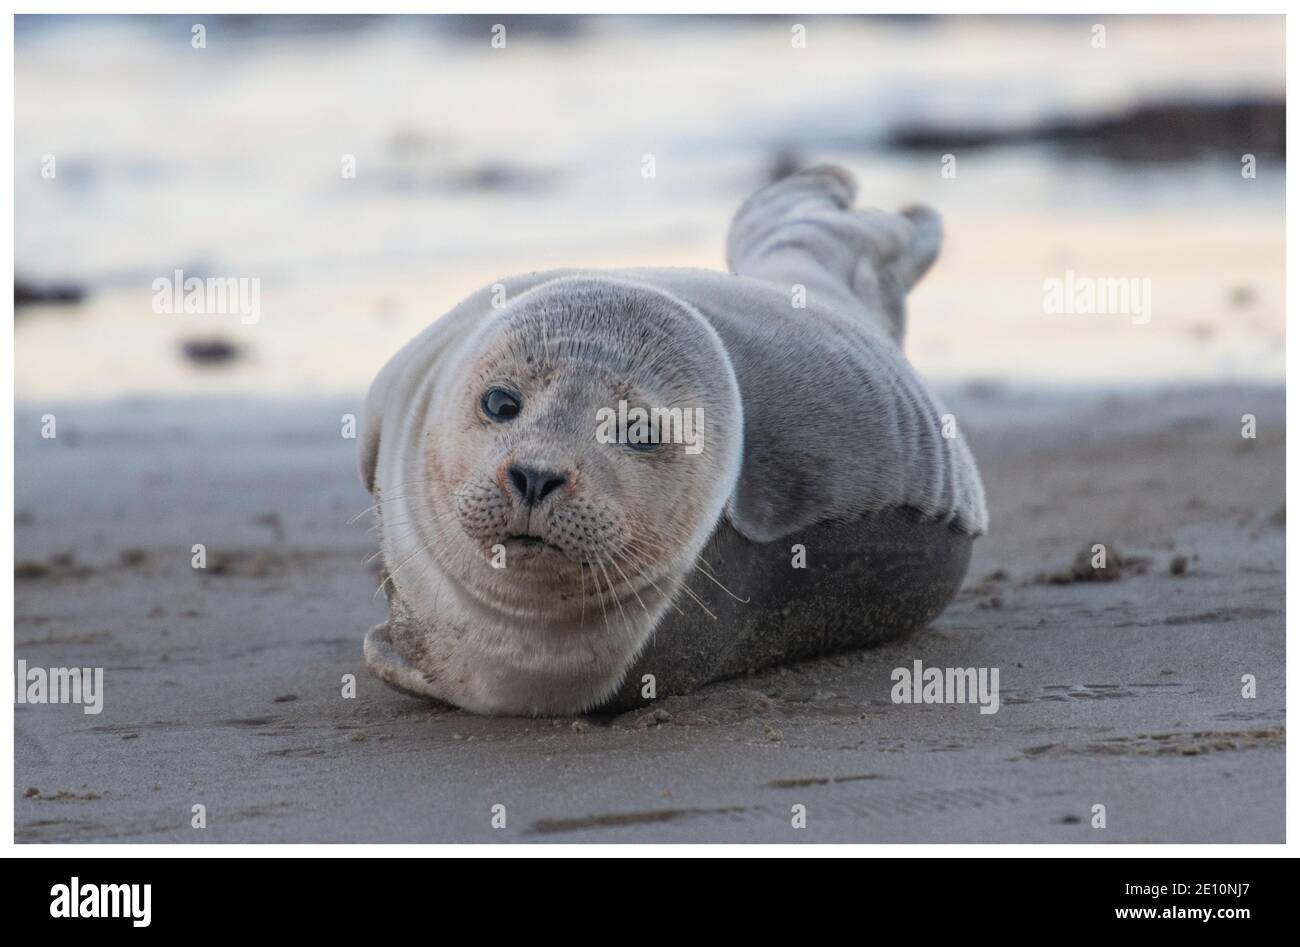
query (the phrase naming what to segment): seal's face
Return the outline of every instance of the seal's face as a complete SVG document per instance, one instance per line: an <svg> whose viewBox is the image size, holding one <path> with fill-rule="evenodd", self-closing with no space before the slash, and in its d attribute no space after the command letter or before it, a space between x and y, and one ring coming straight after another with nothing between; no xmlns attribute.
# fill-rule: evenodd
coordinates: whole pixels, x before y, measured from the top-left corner
<svg viewBox="0 0 1300 947"><path fill-rule="evenodd" d="M592 365L568 358L544 367L513 359L508 352L489 354L481 375L491 380L480 398L460 407L466 416L453 463L448 465L452 504L463 533L487 558L495 558L499 568L546 574L551 581L573 580L574 567L608 568L617 576L620 562L631 565L633 548L642 548L654 538L654 523L642 522L636 494L680 464L658 445L651 455L637 446L598 443L596 417L627 388L616 378L602 377ZM677 486L690 479L689 469L681 471Z"/></svg>
<svg viewBox="0 0 1300 947"><path fill-rule="evenodd" d="M706 365L717 354L701 344L697 326L682 313L646 311L646 300L606 291L585 302L569 293L552 300L530 300L477 340L472 375L456 386L456 399L433 416L425 459L435 489L437 514L454 520L444 554L457 577L491 602L511 605L528 599L537 611L565 615L587 602L598 622L601 608L640 607L656 584L693 559L692 539L713 527L729 487L715 472L719 446L711 438L738 439L739 423L716 365L711 378Z"/></svg>
<svg viewBox="0 0 1300 947"><path fill-rule="evenodd" d="M739 474L742 434L740 399L733 371L718 338L698 314L664 292L614 280L568 279L546 284L492 312L436 367L389 464L382 464L383 542L394 621L392 641L437 697L486 712L567 712L595 705L612 691L653 630L716 525Z"/></svg>

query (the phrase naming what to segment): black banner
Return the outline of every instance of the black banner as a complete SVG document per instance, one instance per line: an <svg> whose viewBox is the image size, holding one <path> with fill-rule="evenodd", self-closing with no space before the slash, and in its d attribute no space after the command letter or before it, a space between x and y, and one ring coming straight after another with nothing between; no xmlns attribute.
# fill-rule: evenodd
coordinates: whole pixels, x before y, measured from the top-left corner
<svg viewBox="0 0 1300 947"><path fill-rule="evenodd" d="M490 880L482 872L429 864L432 859L268 858L27 859L11 876L8 916L21 929L29 925L83 935L97 929L129 935L196 931L205 934L291 929L297 934L374 934L390 926L435 922L438 903L448 904L457 914L503 897L516 917L533 905L550 912L578 897L593 903L601 889L575 864L572 879L548 885L535 868L523 867L532 880L524 886L508 878L506 866L494 866ZM806 897L809 904L859 908L879 918L923 917L926 933L965 930L977 919L985 931L1016 932L1071 931L1128 928L1141 936L1202 932L1231 937L1258 925L1283 923L1284 862L1279 859L890 859L850 872L819 870L811 881L798 870L764 868L764 905L781 902L794 911ZM672 884L673 896L652 895L658 911L707 910L712 885ZM682 869L665 861L649 869L661 882ZM627 867L629 878L643 876L648 869Z"/></svg>

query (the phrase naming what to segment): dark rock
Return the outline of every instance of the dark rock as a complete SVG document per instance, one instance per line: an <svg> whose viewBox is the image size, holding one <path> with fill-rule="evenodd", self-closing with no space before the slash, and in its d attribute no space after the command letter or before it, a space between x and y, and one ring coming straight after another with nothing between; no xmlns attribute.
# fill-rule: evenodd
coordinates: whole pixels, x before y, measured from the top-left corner
<svg viewBox="0 0 1300 947"><path fill-rule="evenodd" d="M238 359L242 354L242 350L237 346L225 340L213 338L189 340L182 343L182 351L185 357L192 362L205 366L228 363Z"/></svg>

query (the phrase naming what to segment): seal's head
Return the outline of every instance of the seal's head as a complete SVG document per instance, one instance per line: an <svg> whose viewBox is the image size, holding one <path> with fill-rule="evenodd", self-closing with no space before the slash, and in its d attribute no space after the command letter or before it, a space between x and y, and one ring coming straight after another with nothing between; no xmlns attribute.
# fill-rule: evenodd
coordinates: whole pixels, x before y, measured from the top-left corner
<svg viewBox="0 0 1300 947"><path fill-rule="evenodd" d="M615 279L576 277L548 282L487 313L430 367L417 358L403 369L430 375L407 404L386 406L383 436L400 442L381 452L374 485L381 504L382 544L394 617L386 635L408 664L403 682L409 690L412 667L428 685L414 689L476 710L525 713L572 712L597 704L616 687L715 526L739 474L742 438L741 399L727 355L712 328L689 305L659 290ZM389 427L395 408L404 420Z"/></svg>

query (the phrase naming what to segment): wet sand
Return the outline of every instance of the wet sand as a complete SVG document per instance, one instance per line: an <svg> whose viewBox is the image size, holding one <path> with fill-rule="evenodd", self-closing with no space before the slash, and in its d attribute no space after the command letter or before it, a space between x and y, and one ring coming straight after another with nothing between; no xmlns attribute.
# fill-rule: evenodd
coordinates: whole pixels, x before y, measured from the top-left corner
<svg viewBox="0 0 1300 947"><path fill-rule="evenodd" d="M537 720L481 718L398 695L368 676L360 659L363 632L386 613L368 557L375 547L367 522L346 523L370 504L355 475L355 442L339 437L340 417L357 403L144 399L97 406L19 404L16 421L16 657L31 665L104 667L104 711L90 716L74 705L15 706L15 831L17 842L619 842L1282 842L1284 833L1284 397L1280 387L1187 387L1126 394L1072 394L976 386L944 393L982 463L993 527L977 544L964 592L930 630L897 644L756 674L621 716ZM988 716L972 705L892 704L890 671L919 659L928 667L998 667L1002 707ZM1113 581L1074 580L1075 555L1100 541L1124 560ZM40 414L58 415L58 438L40 439ZM208 547L208 569L190 568L192 544ZM1244 413L1259 421L1255 440L1240 437ZM1256 676L1258 697L1242 698L1242 674ZM793 805L806 806L807 829L791 828ZM207 828L191 828L193 805L206 806ZM356 698L340 696L346 674L356 675ZM1095 804L1106 806L1106 828L1091 827ZM493 806L505 805L506 827L492 828Z"/></svg>

